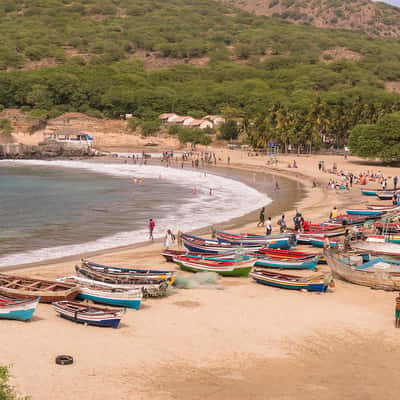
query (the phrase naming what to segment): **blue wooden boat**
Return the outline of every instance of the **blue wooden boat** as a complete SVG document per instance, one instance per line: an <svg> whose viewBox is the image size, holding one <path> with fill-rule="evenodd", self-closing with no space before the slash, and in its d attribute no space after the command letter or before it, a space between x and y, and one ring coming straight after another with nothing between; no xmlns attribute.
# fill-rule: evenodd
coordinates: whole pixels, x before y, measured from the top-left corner
<svg viewBox="0 0 400 400"><path fill-rule="evenodd" d="M312 292L326 292L328 287L332 280L330 275L325 276L303 277L272 272L263 270L255 269L249 275L258 283L279 288L295 290L306 290Z"/></svg>
<svg viewBox="0 0 400 400"><path fill-rule="evenodd" d="M266 246L258 244L244 245L236 245L229 243L223 243L216 240L205 239L188 234L182 234L181 237L184 245L190 252L203 253L212 253L210 254L233 252L239 250L244 253L253 252L262 248Z"/></svg>
<svg viewBox="0 0 400 400"><path fill-rule="evenodd" d="M4 296L0 296L0 319L11 319L23 321L26 321L31 319L35 311L40 299L39 297L35 298L27 299L16 299Z"/></svg>
<svg viewBox="0 0 400 400"><path fill-rule="evenodd" d="M385 212L380 210L364 209L348 209L345 214L352 215L372 216L380 216L384 214Z"/></svg>
<svg viewBox="0 0 400 400"><path fill-rule="evenodd" d="M296 234L292 233L273 235L265 236L267 235L240 234L231 233L222 231L216 231L216 237L220 243L228 243L232 245L239 246L259 245L264 247L276 249L289 249L297 244Z"/></svg>
<svg viewBox="0 0 400 400"><path fill-rule="evenodd" d="M59 313L61 317L68 319L75 322L91 325L116 328L118 327L124 311L120 309L112 309L95 306L82 303L67 301L61 301L53 303L55 311Z"/></svg>
<svg viewBox="0 0 400 400"><path fill-rule="evenodd" d="M314 270L318 263L319 257L314 257L313 259L303 260L279 260L268 258L258 259L253 266L258 267L272 268L291 269L307 269Z"/></svg>
<svg viewBox="0 0 400 400"><path fill-rule="evenodd" d="M111 266L99 264L91 261L82 259L82 263L88 267L98 270L102 272L116 272L137 274L138 275L143 274L143 276L147 275L160 274L170 274L174 275L175 271L160 269L148 269L130 268Z"/></svg>
<svg viewBox="0 0 400 400"><path fill-rule="evenodd" d="M361 189L361 191L362 195L371 196L376 196L377 194L378 193L374 190L366 189Z"/></svg>
<svg viewBox="0 0 400 400"><path fill-rule="evenodd" d="M94 302L113 306L126 307L126 308L139 309L143 296L142 289L133 287L129 288L111 288L107 285L100 282L95 282L91 280L76 276L72 276L70 277L61 278L57 280L59 281L67 283L74 283L80 287L78 298L90 300Z"/></svg>

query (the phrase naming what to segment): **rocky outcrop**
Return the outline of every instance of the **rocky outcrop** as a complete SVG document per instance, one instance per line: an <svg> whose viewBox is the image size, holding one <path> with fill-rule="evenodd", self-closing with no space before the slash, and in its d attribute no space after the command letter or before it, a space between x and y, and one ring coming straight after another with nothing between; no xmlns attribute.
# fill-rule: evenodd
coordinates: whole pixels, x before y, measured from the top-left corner
<svg viewBox="0 0 400 400"><path fill-rule="evenodd" d="M53 143L51 144L45 144L30 146L19 144L8 144L0 145L0 159L41 159L60 158L83 157L89 157L98 155L97 151L89 147L85 148L75 148Z"/></svg>

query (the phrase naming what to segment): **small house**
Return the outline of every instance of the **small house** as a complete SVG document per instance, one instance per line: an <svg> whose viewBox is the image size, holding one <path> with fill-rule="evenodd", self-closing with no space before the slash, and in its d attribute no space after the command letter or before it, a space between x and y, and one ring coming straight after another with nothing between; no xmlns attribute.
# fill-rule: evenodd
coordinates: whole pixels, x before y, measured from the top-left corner
<svg viewBox="0 0 400 400"><path fill-rule="evenodd" d="M178 116L177 114L173 113L164 113L160 115L159 118L163 123L172 123Z"/></svg>
<svg viewBox="0 0 400 400"><path fill-rule="evenodd" d="M211 128L212 130L213 126L213 123L210 121L203 119L195 119L197 120L192 120L189 125L190 127L195 128L202 129Z"/></svg>
<svg viewBox="0 0 400 400"><path fill-rule="evenodd" d="M203 119L207 120L212 122L214 127L218 127L219 126L225 122L225 118L219 115L206 115Z"/></svg>
<svg viewBox="0 0 400 400"><path fill-rule="evenodd" d="M178 124L182 125L187 126L194 120L192 117L188 116L178 116L173 122L174 124Z"/></svg>

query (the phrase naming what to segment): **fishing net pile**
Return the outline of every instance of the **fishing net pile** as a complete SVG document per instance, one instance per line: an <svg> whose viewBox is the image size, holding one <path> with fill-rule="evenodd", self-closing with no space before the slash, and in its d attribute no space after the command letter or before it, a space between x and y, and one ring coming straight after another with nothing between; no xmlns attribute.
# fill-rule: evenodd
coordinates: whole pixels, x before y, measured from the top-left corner
<svg viewBox="0 0 400 400"><path fill-rule="evenodd" d="M222 289L223 287L217 283L221 277L217 273L213 272L199 272L193 274L189 276L177 276L174 286L180 289L193 289L197 288L214 289Z"/></svg>

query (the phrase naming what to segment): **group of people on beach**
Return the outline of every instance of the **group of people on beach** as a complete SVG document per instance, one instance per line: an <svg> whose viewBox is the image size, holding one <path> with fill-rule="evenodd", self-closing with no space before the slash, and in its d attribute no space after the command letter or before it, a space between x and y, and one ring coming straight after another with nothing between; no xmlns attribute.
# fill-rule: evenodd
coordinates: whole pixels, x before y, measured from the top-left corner
<svg viewBox="0 0 400 400"><path fill-rule="evenodd" d="M259 214L259 220L257 224L257 227L264 227L265 225L266 231L266 235L269 236L272 234L273 227L272 224L272 220L270 216L265 221L265 207L262 207ZM282 215L278 221L277 222L278 227L279 225L279 229L280 233L284 233L286 231L287 227L286 221L285 219L285 215Z"/></svg>
<svg viewBox="0 0 400 400"><path fill-rule="evenodd" d="M389 179L392 179L393 187L394 190L397 190L398 184L398 176L390 177L385 177L383 173L379 169L378 171L368 170L355 175L353 172L346 172L342 170L339 170L337 164L333 162L332 168L327 169L323 160L318 162L318 170L323 172L327 172L334 175L338 176L340 178L335 178L329 179L327 187L334 190L350 190L354 183L357 184L366 185L368 181L374 181L380 184L382 190L388 190L388 185Z"/></svg>

